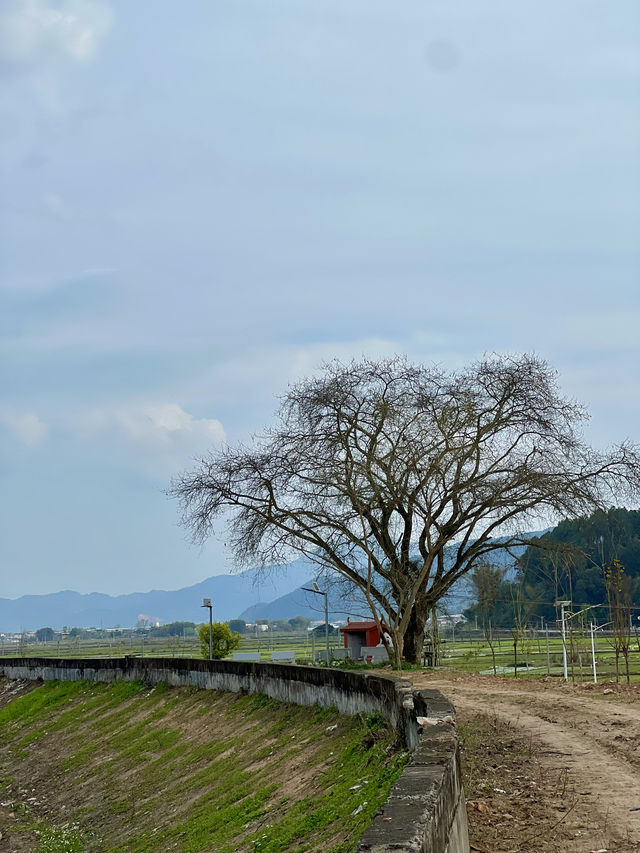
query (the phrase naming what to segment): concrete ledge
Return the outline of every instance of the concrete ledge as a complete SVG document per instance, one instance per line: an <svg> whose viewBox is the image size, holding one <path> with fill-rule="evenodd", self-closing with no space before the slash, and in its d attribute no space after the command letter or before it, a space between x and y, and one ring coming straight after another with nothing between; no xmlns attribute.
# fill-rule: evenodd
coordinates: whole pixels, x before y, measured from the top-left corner
<svg viewBox="0 0 640 853"><path fill-rule="evenodd" d="M468 853L469 845L465 803L460 771L459 744L455 726L447 722L441 722L424 727L411 761L393 787L386 803L362 836L355 853L386 853L391 850L400 853ZM445 697L436 690L414 692L414 702L420 716L441 720L445 717L455 718L455 710Z"/></svg>
<svg viewBox="0 0 640 853"><path fill-rule="evenodd" d="M140 680L148 684L167 683L173 686L195 686L201 688L253 694L262 693L279 701L302 705L334 706L344 714L381 713L398 732L403 744L412 751L418 744L418 730L413 700L413 688L409 681L371 673L276 663L172 658L140 658L58 659L30 658L0 659L0 674L10 679L75 681L84 680L109 682Z"/></svg>

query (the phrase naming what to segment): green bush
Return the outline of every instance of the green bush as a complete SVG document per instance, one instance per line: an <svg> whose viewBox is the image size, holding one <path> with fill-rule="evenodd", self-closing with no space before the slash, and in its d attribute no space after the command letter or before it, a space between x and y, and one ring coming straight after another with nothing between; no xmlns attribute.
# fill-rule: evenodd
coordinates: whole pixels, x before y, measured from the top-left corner
<svg viewBox="0 0 640 853"><path fill-rule="evenodd" d="M221 659L227 656L235 649L239 646L241 639L241 634L232 631L227 623L221 622L213 622L211 631L212 637L212 659ZM198 627L198 634L201 645L201 654L205 659L209 659L209 650L210 628L209 624L203 624Z"/></svg>

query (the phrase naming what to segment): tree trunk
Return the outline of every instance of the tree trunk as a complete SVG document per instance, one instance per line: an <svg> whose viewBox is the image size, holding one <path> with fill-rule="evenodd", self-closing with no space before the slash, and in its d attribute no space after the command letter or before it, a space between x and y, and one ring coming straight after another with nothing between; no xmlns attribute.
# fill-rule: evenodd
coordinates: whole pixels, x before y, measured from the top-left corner
<svg viewBox="0 0 640 853"><path fill-rule="evenodd" d="M626 683L630 685L630 680L629 657L629 649L627 646L623 651L625 663L625 667Z"/></svg>
<svg viewBox="0 0 640 853"><path fill-rule="evenodd" d="M403 656L405 661L417 665L422 664L422 656L424 641L425 626L427 618L428 607L419 607L417 601L412 611L406 632L404 638Z"/></svg>
<svg viewBox="0 0 640 853"><path fill-rule="evenodd" d="M494 676L497 675L496 662L495 650L493 640L492 632L492 628L490 619L487 627L486 622L483 627L486 640L490 648L492 658L493 672Z"/></svg>
<svg viewBox="0 0 640 853"><path fill-rule="evenodd" d="M431 631L432 653L433 668L435 669L439 664L440 650L440 643L437 618L437 610L435 604L432 604L431 609Z"/></svg>
<svg viewBox="0 0 640 853"><path fill-rule="evenodd" d="M393 658L394 664L394 668L400 671L402 668L402 663L404 646L404 642L402 637L398 636L394 637Z"/></svg>

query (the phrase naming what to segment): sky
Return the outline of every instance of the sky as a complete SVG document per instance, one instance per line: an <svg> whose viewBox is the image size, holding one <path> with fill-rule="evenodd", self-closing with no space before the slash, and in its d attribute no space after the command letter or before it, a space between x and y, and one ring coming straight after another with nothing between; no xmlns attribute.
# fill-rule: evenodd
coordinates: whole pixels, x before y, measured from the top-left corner
<svg viewBox="0 0 640 853"><path fill-rule="evenodd" d="M287 384L318 369L325 360L400 355L455 370L488 352L536 352L558 370L561 389L591 411L586 437L598 448L640 435L640 4L635 0L484 0L402 0L194 0L135 3L126 0L2 0L0 15L0 597L67 590L119 593L186 586L235 567L222 539L196 549L178 523L177 507L164 493L171 479L211 447L248 440L270 421Z"/></svg>

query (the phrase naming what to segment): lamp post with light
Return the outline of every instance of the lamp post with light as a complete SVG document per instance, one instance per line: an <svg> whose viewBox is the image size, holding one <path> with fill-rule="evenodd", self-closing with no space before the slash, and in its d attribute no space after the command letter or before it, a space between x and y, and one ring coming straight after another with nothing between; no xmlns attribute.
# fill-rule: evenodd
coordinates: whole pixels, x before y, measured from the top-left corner
<svg viewBox="0 0 640 853"><path fill-rule="evenodd" d="M325 624L325 635L326 657L326 662L327 666L330 666L329 635L328 608L328 593L320 590L318 584L314 581L312 581L312 588L301 588L306 591L324 596Z"/></svg>
<svg viewBox="0 0 640 853"><path fill-rule="evenodd" d="M213 658L212 637L212 602L210 598L203 598L203 603L201 606L209 609L209 658L210 662Z"/></svg>

